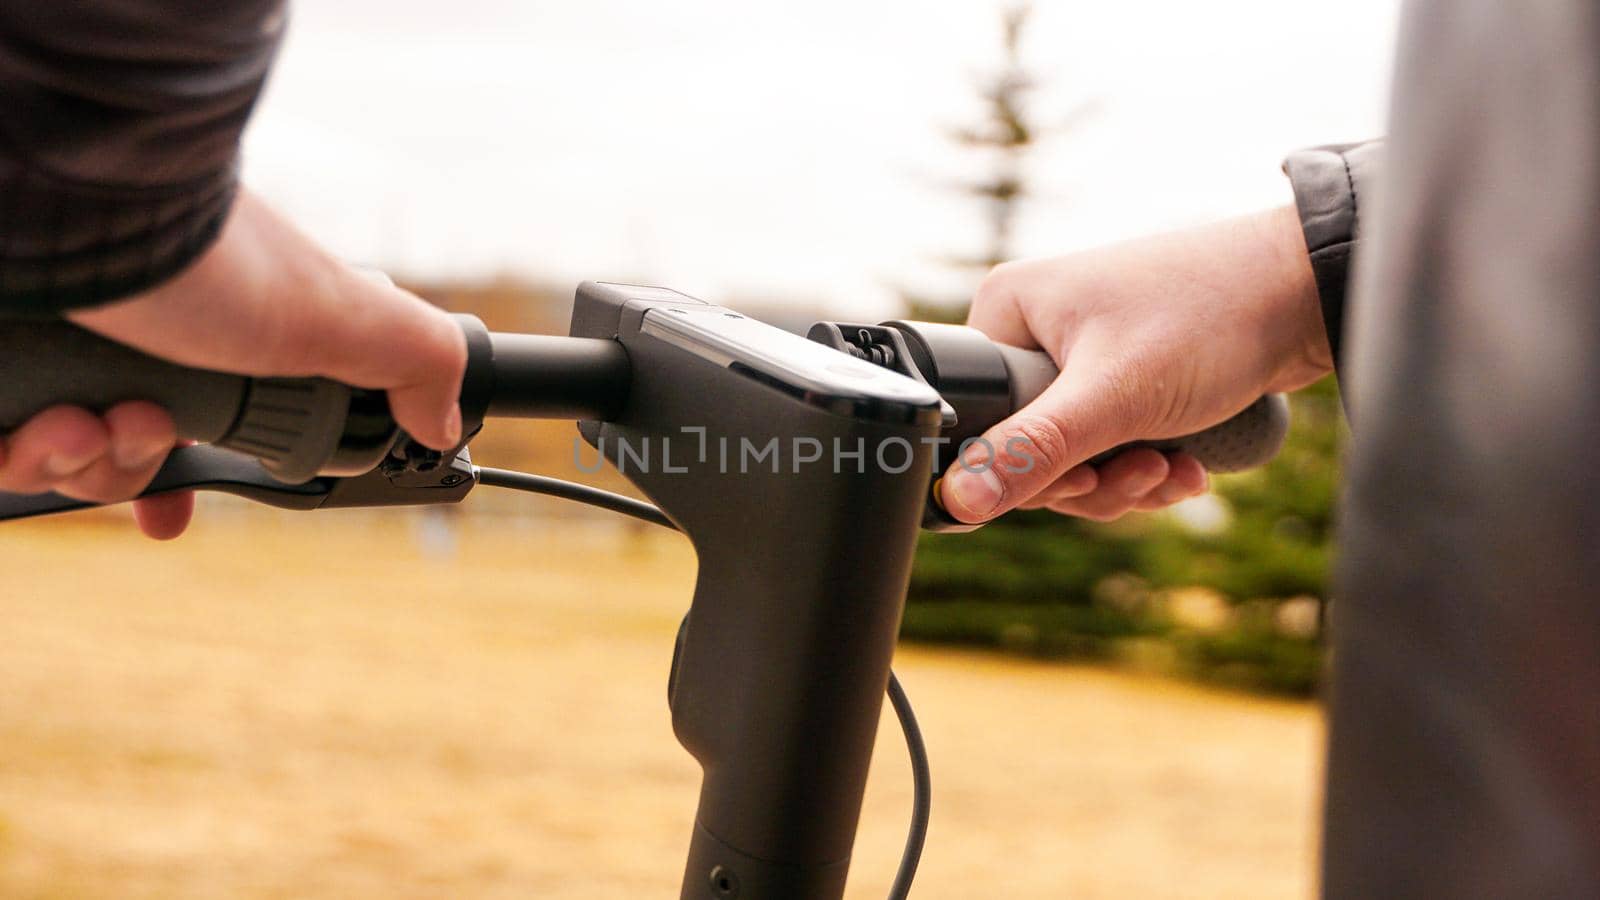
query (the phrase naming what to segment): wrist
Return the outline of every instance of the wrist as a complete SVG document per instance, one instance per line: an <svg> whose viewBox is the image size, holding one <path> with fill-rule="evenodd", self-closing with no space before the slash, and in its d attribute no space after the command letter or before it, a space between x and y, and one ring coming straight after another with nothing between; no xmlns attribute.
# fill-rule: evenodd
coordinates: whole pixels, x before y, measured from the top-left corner
<svg viewBox="0 0 1600 900"><path fill-rule="evenodd" d="M1256 218L1269 254L1270 270L1275 276L1270 280L1268 317L1275 338L1271 345L1280 348L1283 356L1270 389L1276 391L1291 391L1316 381L1334 370L1333 357L1323 317L1316 279L1297 209L1291 204L1259 213Z"/></svg>

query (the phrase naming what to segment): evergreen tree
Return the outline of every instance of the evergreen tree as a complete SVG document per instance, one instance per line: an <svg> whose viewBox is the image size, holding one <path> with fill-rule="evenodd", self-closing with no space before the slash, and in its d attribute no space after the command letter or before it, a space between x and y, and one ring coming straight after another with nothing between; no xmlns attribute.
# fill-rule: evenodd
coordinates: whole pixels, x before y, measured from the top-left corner
<svg viewBox="0 0 1600 900"><path fill-rule="evenodd" d="M1080 104L1052 123L1037 116L1033 99L1040 82L1025 64L1024 45L1034 9L1031 3L1016 3L1001 10L1002 55L997 66L976 76L975 88L983 115L976 123L947 129L947 137L978 160L978 174L951 180L952 189L981 203L986 228L981 250L948 254L940 262L969 275L972 286L991 268L1016 256L1014 241L1017 220L1030 194L1027 177L1027 162L1040 143L1052 136L1070 130L1095 109L1092 103ZM942 299L909 295L905 298L914 318L941 321L963 321L971 291L959 297Z"/></svg>
<svg viewBox="0 0 1600 900"><path fill-rule="evenodd" d="M1026 192L1024 164L1037 139L1028 98L1038 84L1024 66L1022 55L1023 40L1032 11L1031 4L1018 4L1003 11L1003 62L996 71L980 78L978 89L985 111L985 119L975 126L954 128L950 134L961 146L981 152L990 159L989 171L982 176L959 183L961 190L980 199L987 206L988 246L981 255L956 260L956 264L983 272L1011 258L1015 221Z"/></svg>

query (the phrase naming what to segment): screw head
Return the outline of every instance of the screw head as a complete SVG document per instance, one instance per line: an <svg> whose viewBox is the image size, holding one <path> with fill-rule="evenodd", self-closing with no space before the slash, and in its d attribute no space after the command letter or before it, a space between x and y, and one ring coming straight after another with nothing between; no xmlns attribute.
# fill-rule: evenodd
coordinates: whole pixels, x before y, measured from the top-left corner
<svg viewBox="0 0 1600 900"><path fill-rule="evenodd" d="M740 889L739 880L732 870L724 866L718 865L712 868L709 877L709 883L713 896L727 900L737 897Z"/></svg>

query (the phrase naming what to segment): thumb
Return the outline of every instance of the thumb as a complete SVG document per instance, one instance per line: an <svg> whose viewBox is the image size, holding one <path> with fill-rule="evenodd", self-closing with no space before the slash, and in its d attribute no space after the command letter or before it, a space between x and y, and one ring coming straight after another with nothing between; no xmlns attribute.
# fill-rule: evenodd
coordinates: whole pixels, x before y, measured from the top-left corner
<svg viewBox="0 0 1600 900"><path fill-rule="evenodd" d="M441 451L456 446L462 435L458 399L466 362L466 341L460 326L446 313L406 291L351 268L341 284L342 305L318 327L304 329L307 355L317 373L362 387L387 390L391 411L399 425L425 445Z"/></svg>
<svg viewBox="0 0 1600 900"><path fill-rule="evenodd" d="M466 361L466 339L459 325L443 313L430 314L425 322L418 320L414 339L417 350L409 366L402 370L402 381L388 388L391 410L397 422L425 445L443 451L455 447L464 437L459 400Z"/></svg>
<svg viewBox="0 0 1600 900"><path fill-rule="evenodd" d="M974 523L989 520L1031 499L1079 464L1104 451L1137 437L1137 424L1118 394L1104 379L1088 380L1064 373L1035 400L966 445L955 463L946 471L938 496L948 512L960 521Z"/></svg>
<svg viewBox="0 0 1600 900"><path fill-rule="evenodd" d="M391 410L398 423L427 446L443 451L456 446L463 437L459 398L466 362L466 342L460 327L446 314L407 291L399 289L387 273L375 268L356 266L351 269L361 277L394 295L398 293L400 307L410 306L418 312L406 331L414 349L410 357L410 381L387 386Z"/></svg>

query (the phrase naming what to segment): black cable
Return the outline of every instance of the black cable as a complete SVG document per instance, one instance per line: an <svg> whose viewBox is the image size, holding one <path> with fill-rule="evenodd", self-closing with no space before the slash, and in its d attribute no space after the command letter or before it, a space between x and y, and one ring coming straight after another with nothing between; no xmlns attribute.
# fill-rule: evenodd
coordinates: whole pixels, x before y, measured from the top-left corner
<svg viewBox="0 0 1600 900"><path fill-rule="evenodd" d="M597 488L549 477L506 470L478 467L476 471L479 484L518 490L570 500L602 508L647 522L676 530L677 526L656 507L650 504Z"/></svg>
<svg viewBox="0 0 1600 900"><path fill-rule="evenodd" d="M904 734L910 759L914 785L914 798L911 824L899 867L889 894L889 900L907 900L925 843L931 808L931 776L924 740L910 702L897 678L891 670L887 687L887 695ZM593 487L549 477L498 469L477 467L478 484L506 488L557 497L591 505L676 530L677 526L656 507L647 503Z"/></svg>
<svg viewBox="0 0 1600 900"><path fill-rule="evenodd" d="M909 753L914 785L914 801L911 823L901 861L889 895L889 900L906 900L918 867L925 842L930 815L931 799L931 781L930 768L922 734L909 700L896 676L891 670L887 690L889 699L901 726Z"/></svg>

